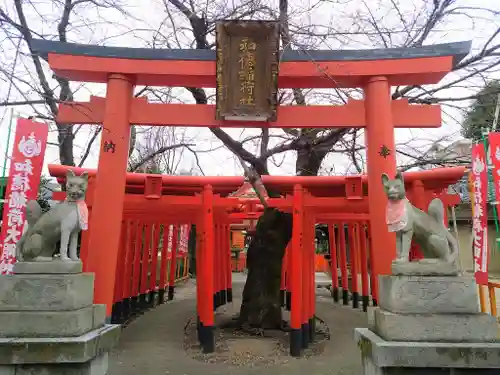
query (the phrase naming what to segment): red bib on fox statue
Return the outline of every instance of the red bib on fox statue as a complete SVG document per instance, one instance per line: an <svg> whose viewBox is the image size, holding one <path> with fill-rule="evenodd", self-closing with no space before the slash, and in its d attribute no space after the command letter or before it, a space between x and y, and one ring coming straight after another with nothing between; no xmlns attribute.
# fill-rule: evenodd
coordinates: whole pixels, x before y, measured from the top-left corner
<svg viewBox="0 0 500 375"><path fill-rule="evenodd" d="M85 200L80 200L75 203L77 203L78 217L81 230L85 231L86 230L88 229L88 208L86 203Z"/></svg>

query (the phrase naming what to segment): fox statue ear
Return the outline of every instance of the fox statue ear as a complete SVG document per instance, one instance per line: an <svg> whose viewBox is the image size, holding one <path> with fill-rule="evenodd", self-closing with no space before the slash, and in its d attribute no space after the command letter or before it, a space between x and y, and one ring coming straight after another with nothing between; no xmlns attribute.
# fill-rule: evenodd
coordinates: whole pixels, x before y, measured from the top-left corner
<svg viewBox="0 0 500 375"><path fill-rule="evenodd" d="M403 181L403 176L401 172L399 170L396 174L395 178L399 180Z"/></svg>
<svg viewBox="0 0 500 375"><path fill-rule="evenodd" d="M75 174L70 168L67 172L66 177L68 178L75 177Z"/></svg>
<svg viewBox="0 0 500 375"><path fill-rule="evenodd" d="M390 180L388 175L385 173L383 173L381 177L382 184L385 185L390 181L388 180Z"/></svg>
<svg viewBox="0 0 500 375"><path fill-rule="evenodd" d="M79 176L85 179L86 180L88 180L88 172L84 171L86 172L84 172Z"/></svg>

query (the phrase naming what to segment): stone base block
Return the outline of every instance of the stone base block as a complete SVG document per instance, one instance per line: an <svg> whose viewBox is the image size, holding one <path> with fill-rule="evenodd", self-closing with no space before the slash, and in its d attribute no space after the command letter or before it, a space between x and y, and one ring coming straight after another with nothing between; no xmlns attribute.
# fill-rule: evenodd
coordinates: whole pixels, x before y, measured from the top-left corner
<svg viewBox="0 0 500 375"><path fill-rule="evenodd" d="M60 337L79 336L92 330L93 328L93 307L90 306L82 309L71 311L58 311L54 312L50 311L42 312L27 311L19 312L0 312L0 337Z"/></svg>
<svg viewBox="0 0 500 375"><path fill-rule="evenodd" d="M459 269L457 264L444 261L437 259L421 259L423 260L408 262L394 261L391 266L391 271L392 275L405 275L428 276L459 276Z"/></svg>
<svg viewBox="0 0 500 375"><path fill-rule="evenodd" d="M396 313L423 314L458 313L473 314L479 312L479 308L477 296L477 286L473 277L465 276L454 277L442 276L384 276L379 276L379 305L381 309Z"/></svg>
<svg viewBox="0 0 500 375"><path fill-rule="evenodd" d="M13 270L13 274L76 274L82 272L82 261L63 261L59 259L56 259L51 261L23 262L19 262L14 265Z"/></svg>
<svg viewBox="0 0 500 375"><path fill-rule="evenodd" d="M75 337L80 336L90 331L104 326L105 322L105 305L95 305L72 311L46 311L36 312L32 311L14 312L4 312L0 311L0 337L16 337L21 338L31 337L35 338L68 337Z"/></svg>
<svg viewBox="0 0 500 375"><path fill-rule="evenodd" d="M499 333L496 318L490 315L484 314L399 314L386 311L376 307L373 312L373 331L385 340L392 341L448 342L494 342L498 340Z"/></svg>
<svg viewBox="0 0 500 375"><path fill-rule="evenodd" d="M79 274L52 274L48 275L32 274L19 274L2 276L0 284L0 311L65 311L81 309L92 305L93 301L93 295L94 275L90 273L81 273Z"/></svg>
<svg viewBox="0 0 500 375"><path fill-rule="evenodd" d="M387 375L391 374L406 375L454 375L459 374L468 375L477 374L500 374L500 343L460 343L438 342L411 342L387 341L366 328L356 328L355 333L355 339L360 350L364 368L364 375Z"/></svg>
<svg viewBox="0 0 500 375"><path fill-rule="evenodd" d="M93 329L96 329L101 327L105 325L106 321L106 305L102 304L96 304L94 305L93 306Z"/></svg>
<svg viewBox="0 0 500 375"><path fill-rule="evenodd" d="M117 344L121 330L120 325L106 325L98 329L89 332L81 336L76 337L56 338L0 338L0 370L2 365L35 365L39 366L53 364L83 364L88 362L104 353L108 352Z"/></svg>
<svg viewBox="0 0 500 375"><path fill-rule="evenodd" d="M463 369L461 368L419 368L397 367L376 367L369 358L363 358L362 363L363 371L361 375L498 375L498 369L476 368Z"/></svg>
<svg viewBox="0 0 500 375"><path fill-rule="evenodd" d="M104 353L93 359L85 363L67 364L30 365L0 365L0 375L106 375L108 372L108 353Z"/></svg>

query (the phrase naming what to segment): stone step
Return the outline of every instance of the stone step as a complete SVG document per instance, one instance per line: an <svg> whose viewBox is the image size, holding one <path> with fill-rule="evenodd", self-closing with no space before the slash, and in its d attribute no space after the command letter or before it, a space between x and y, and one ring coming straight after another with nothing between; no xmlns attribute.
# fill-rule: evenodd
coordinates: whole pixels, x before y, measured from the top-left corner
<svg viewBox="0 0 500 375"><path fill-rule="evenodd" d="M385 340L392 341L433 342L494 342L498 340L499 332L497 326L496 318L487 314L400 314L394 313L378 308L370 308L369 319L373 331Z"/></svg>
<svg viewBox="0 0 500 375"><path fill-rule="evenodd" d="M431 342L406 342L385 340L367 328L355 328L355 339L360 350L364 368L364 374L386 374L390 372L382 372L387 368L392 368L390 374L441 374L445 372L430 372L429 369L440 369L447 368L452 369L479 369L478 374L489 373L482 369L500 369L500 342L473 343ZM419 372L414 368L421 368L425 370ZM457 370L452 374L460 374Z"/></svg>
<svg viewBox="0 0 500 375"><path fill-rule="evenodd" d="M25 338L29 337L36 338L69 337L75 337L80 336L90 331L104 326L106 310L104 305L95 305L72 311L26 311L16 312L4 311L0 312L0 337L7 338Z"/></svg>
<svg viewBox="0 0 500 375"><path fill-rule="evenodd" d="M13 312L22 311L67 311L76 310L93 305L93 297L94 275L90 273L81 273L79 274L52 274L48 275L32 274L19 274L2 276L0 284L0 311L9 311Z"/></svg>
<svg viewBox="0 0 500 375"><path fill-rule="evenodd" d="M82 363L62 364L39 364L17 365L0 365L0 375L108 375L109 359L109 353L103 353L87 362Z"/></svg>
<svg viewBox="0 0 500 375"><path fill-rule="evenodd" d="M19 365L34 364L38 365L53 364L68 364L85 363L107 352L117 344L121 330L120 325L106 325L77 337L55 338L0 338L0 375L2 372L2 365ZM52 374L50 371L45 374Z"/></svg>

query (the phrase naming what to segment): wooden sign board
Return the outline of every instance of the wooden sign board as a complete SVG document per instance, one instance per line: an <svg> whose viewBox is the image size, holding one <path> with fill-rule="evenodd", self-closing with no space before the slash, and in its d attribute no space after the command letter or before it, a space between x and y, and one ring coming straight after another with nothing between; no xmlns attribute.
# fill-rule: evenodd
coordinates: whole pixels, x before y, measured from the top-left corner
<svg viewBox="0 0 500 375"><path fill-rule="evenodd" d="M216 94L216 120L242 121L276 121L279 53L279 24L274 21L259 21L239 20L237 21L221 21L216 26L217 53L216 58L217 81Z"/></svg>

